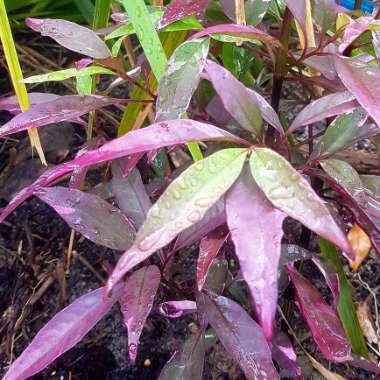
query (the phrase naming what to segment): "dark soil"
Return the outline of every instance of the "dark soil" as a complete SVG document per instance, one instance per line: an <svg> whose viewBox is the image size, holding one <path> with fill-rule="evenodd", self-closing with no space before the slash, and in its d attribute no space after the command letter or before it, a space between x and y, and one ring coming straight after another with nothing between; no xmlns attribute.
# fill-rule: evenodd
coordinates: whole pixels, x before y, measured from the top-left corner
<svg viewBox="0 0 380 380"><path fill-rule="evenodd" d="M31 341L38 331L52 316L79 296L103 285L107 275L107 264L115 264L121 253L95 245L76 234L74 244L74 253L70 267L66 274L70 229L48 206L33 198L17 209L0 227L0 375ZM195 315L169 320L152 313L147 322L140 341L139 352L136 365L132 366L127 356L127 338L119 309L116 305L113 310L74 348L65 354L34 379L65 379L96 380L157 379L164 364L181 345L187 335L192 334L198 322ZM5 206L10 194L31 182L41 170L38 161L33 159L24 134L0 141L0 195L3 199L0 206ZM373 379L380 378L363 371L354 369L344 365L334 366L323 360L293 302L291 288L286 293L290 303L289 320L302 344L318 361L349 379ZM216 342L209 347L205 364L204 380L238 380L244 378L238 366L226 353L220 343ZM52 43L28 33L19 35L19 44L39 51L59 67L67 67L76 59L75 55L62 55L62 50ZM174 281L181 286L191 286L194 276L197 247L190 247L177 255L171 269ZM62 146L51 147L51 154L48 158L51 165L72 158L85 141L85 134L82 127L68 127L70 144L62 150ZM373 290L380 282L380 262L377 257L370 257L360 270L361 277ZM302 270L318 287L328 300L329 292L315 267L305 262ZM87 178L89 190L107 178L106 166L90 172ZM54 70L46 61L41 60L28 66L28 56L24 51L22 63L29 76L41 67ZM350 280L355 290L356 301L362 301L370 294L357 280L357 276L351 276ZM179 298L168 286L161 286L155 303ZM60 84L53 84L48 87L49 92L70 93L70 89ZM100 134L107 138L113 137L115 130L105 122ZM1 95L7 94L10 88L8 80L0 79ZM145 182L149 180L152 172L143 163L140 168ZM233 257L232 246L228 244L225 252L228 258ZM0 113L1 125L11 117L5 113ZM309 379L318 379L318 375L310 369ZM0 78L6 78L6 71L0 65ZM39 86L33 90L47 90L46 86ZM151 261L158 264L158 258L154 257ZM302 356L302 351L298 346L296 351ZM373 301L371 314L375 315ZM182 299L191 296L183 294ZM101 124L95 129L100 131ZM62 136L56 140L63 141Z"/></svg>

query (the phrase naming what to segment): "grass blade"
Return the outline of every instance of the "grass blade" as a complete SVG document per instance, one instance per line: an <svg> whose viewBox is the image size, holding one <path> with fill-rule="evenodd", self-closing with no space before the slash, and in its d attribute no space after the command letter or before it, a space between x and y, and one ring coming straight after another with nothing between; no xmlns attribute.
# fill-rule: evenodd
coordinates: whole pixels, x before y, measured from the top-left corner
<svg viewBox="0 0 380 380"><path fill-rule="evenodd" d="M95 5L95 7L93 17L93 21L92 26L93 30L96 30L100 28L106 27L108 24L112 0L96 0Z"/></svg>
<svg viewBox="0 0 380 380"><path fill-rule="evenodd" d="M368 358L368 352L364 337L363 336L356 312L352 297L352 292L345 275L344 270L337 251L334 245L323 239L319 239L319 244L322 255L333 263L336 267L339 278L340 287L339 300L337 307L338 313L352 348L355 353L363 357Z"/></svg>
<svg viewBox="0 0 380 380"><path fill-rule="evenodd" d="M30 108L30 104L28 94L24 83L21 83L23 76L20 65L10 26L4 2L4 0L0 0L0 37L3 47L4 53L7 63L14 89L16 93L21 109L23 112ZM31 143L31 145L36 149L41 161L45 166L47 164L37 130L33 128L28 131Z"/></svg>
<svg viewBox="0 0 380 380"><path fill-rule="evenodd" d="M137 32L137 36L140 42L148 61L157 80L161 78L166 69L167 59L162 45L158 35L152 22L147 8L145 4L144 0L123 0L123 4L134 27Z"/></svg>

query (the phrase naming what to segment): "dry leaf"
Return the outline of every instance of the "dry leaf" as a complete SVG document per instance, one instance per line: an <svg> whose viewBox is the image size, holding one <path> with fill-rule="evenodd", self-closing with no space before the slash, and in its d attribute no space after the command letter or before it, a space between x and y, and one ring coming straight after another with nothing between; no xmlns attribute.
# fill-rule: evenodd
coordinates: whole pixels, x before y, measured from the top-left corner
<svg viewBox="0 0 380 380"><path fill-rule="evenodd" d="M355 260L353 261L349 260L350 267L353 271L357 271L363 261L368 255L371 248L371 243L369 238L365 232L355 223L348 233L347 237L355 256Z"/></svg>
<svg viewBox="0 0 380 380"><path fill-rule="evenodd" d="M326 378L326 380L347 380L346 378L338 374L332 372L326 368L311 356L312 355L307 354L307 355L313 366L320 374Z"/></svg>
<svg viewBox="0 0 380 380"><path fill-rule="evenodd" d="M370 308L369 303L365 301L357 304L356 306L356 310L360 326L362 330L364 335L369 343L375 344L379 344L379 338L377 335L376 331L372 317Z"/></svg>

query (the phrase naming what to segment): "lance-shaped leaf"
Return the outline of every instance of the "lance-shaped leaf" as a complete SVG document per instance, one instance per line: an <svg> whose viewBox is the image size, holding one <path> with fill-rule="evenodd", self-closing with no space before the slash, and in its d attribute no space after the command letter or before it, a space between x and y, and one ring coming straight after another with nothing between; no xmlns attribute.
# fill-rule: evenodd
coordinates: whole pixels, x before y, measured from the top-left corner
<svg viewBox="0 0 380 380"><path fill-rule="evenodd" d="M36 75L26 78L22 81L25 83L41 83L51 81L62 81L69 78L76 77L82 77L90 75L102 74L113 75L117 75L116 73L104 67L93 65L95 66L90 66L79 69L77 68L73 68L46 73L47 74Z"/></svg>
<svg viewBox="0 0 380 380"><path fill-rule="evenodd" d="M132 169L128 176L124 177L119 163L115 163L112 168L113 177L111 181L111 187L116 199L118 205L125 215L132 220L135 227L140 228L144 221L151 205L151 202L141 178L140 172L136 169Z"/></svg>
<svg viewBox="0 0 380 380"><path fill-rule="evenodd" d="M246 158L247 150L239 148L219 151L208 157L195 163L186 170L170 184L164 193L149 211L145 222L138 232L133 245L119 260L107 283L107 288L109 292L115 283L128 271L151 255L156 251L169 243L182 231L201 220L207 211L229 188L239 175Z"/></svg>
<svg viewBox="0 0 380 380"><path fill-rule="evenodd" d="M199 250L199 255L197 263L197 275L196 273L198 291L201 291L206 280L208 272L213 261L215 259L227 238L228 236L228 230L225 225L221 225L203 238L200 243Z"/></svg>
<svg viewBox="0 0 380 380"><path fill-rule="evenodd" d="M329 126L322 138L318 142L310 158L311 160L323 157L328 157L350 145L352 145L355 141L370 137L379 133L378 128L370 125L362 125L366 122L368 115L362 107L358 107L354 111L336 118Z"/></svg>
<svg viewBox="0 0 380 380"><path fill-rule="evenodd" d="M306 29L306 15L307 9L306 2L305 0L300 2L297 0L284 0L285 3L287 7L288 7L295 19L301 27L304 32Z"/></svg>
<svg viewBox="0 0 380 380"><path fill-rule="evenodd" d="M164 74L161 78L158 87L158 96L156 106L157 110L156 121L179 119L186 111L189 105L191 98L199 83L201 73L203 69L203 60L207 57L209 49L209 38L187 41L180 45L174 52L168 63L168 66Z"/></svg>
<svg viewBox="0 0 380 380"><path fill-rule="evenodd" d="M256 148L252 151L250 162L252 174L256 182L263 191L272 204L316 233L337 245L348 255L352 255L351 248L344 233L337 224L323 201L319 198L306 179L293 168L289 162L277 153L270 149L266 148Z"/></svg>
<svg viewBox="0 0 380 380"><path fill-rule="evenodd" d="M205 215L200 222L199 222L180 233L176 241L173 251L177 251L186 246L189 246L197 242L209 233L226 222L224 202L223 198L218 201L207 211Z"/></svg>
<svg viewBox="0 0 380 380"><path fill-rule="evenodd" d="M378 90L380 86L380 68L371 67L360 62L355 58L347 58L335 56L334 59L335 66L339 76L345 86L355 97L360 104L368 113L371 116L378 126L380 126L380 93Z"/></svg>
<svg viewBox="0 0 380 380"><path fill-rule="evenodd" d="M259 40L265 42L269 42L273 44L278 46L280 45L279 41L270 35L263 31L259 29L252 26L232 24L221 24L209 27L205 29L194 34L190 39L195 39L210 35L223 35L237 38L240 40L250 40L254 39Z"/></svg>
<svg viewBox="0 0 380 380"><path fill-rule="evenodd" d="M37 32L41 33L42 36L47 36L53 39L62 46L68 49L93 58L102 59L110 57L111 53L107 46L95 32L87 28L69 21L58 19L43 19L27 18L26 21L27 26Z"/></svg>
<svg viewBox="0 0 380 380"><path fill-rule="evenodd" d="M34 338L30 344L22 353L11 366L2 380L23 380L28 378L41 371L51 363L58 357L74 346L96 325L98 321L106 315L121 295L123 290L123 286L119 286L115 289L111 298L104 299L104 289L100 288L80 297L67 307L54 316L38 333Z"/></svg>
<svg viewBox="0 0 380 380"><path fill-rule="evenodd" d="M201 295L204 301L206 314L210 323L224 347L232 356L240 366L248 380L253 380L268 379L275 380L280 378L273 364L270 349L263 333L260 327L239 304L229 299L222 296L215 298L211 298L205 295Z"/></svg>
<svg viewBox="0 0 380 380"><path fill-rule="evenodd" d="M155 124L143 129L132 131L105 144L100 148L92 150L73 160L48 170L38 179L31 185L18 193L0 215L0 222L10 214L15 208L32 195L38 187L49 185L53 181L72 171L77 167L88 166L102 163L106 161L120 158L126 156L153 150L172 145L178 144L182 144L189 141L199 141L208 140L229 141L238 143L249 146L248 142L212 125L198 122L191 120L174 120L169 122Z"/></svg>
<svg viewBox="0 0 380 380"><path fill-rule="evenodd" d="M158 380L180 380L202 380L203 376L205 349L204 333L202 329L200 329L199 333L195 334L187 339L182 347L179 351L175 352L171 359L166 363L159 376Z"/></svg>
<svg viewBox="0 0 380 380"><path fill-rule="evenodd" d="M245 3L245 16L247 24L255 26L261 22L265 15L270 5L270 1L266 0L246 0ZM220 2L223 9L227 17L229 17L232 21L236 22L236 9L234 0L221 0Z"/></svg>
<svg viewBox="0 0 380 380"><path fill-rule="evenodd" d="M95 109L115 104L122 104L129 101L125 99L117 99L109 97L93 95L66 95L50 101L38 104L23 113L17 115L8 122L0 127L0 137L26 130L34 127L38 127L63 121L75 119Z"/></svg>
<svg viewBox="0 0 380 380"><path fill-rule="evenodd" d="M336 4L334 0L315 0L313 10L313 17L315 21L320 27L323 32L327 31L335 21L337 14Z"/></svg>
<svg viewBox="0 0 380 380"><path fill-rule="evenodd" d="M308 66L318 71L329 80L332 81L336 81L337 79L337 75L333 62L332 57L329 55L324 55L320 56L316 55L312 55L314 56L309 57L304 60L304 63Z"/></svg>
<svg viewBox="0 0 380 380"><path fill-rule="evenodd" d="M353 352L363 357L368 357L368 351L363 334L361 330L353 299L351 287L347 280L344 269L336 249L334 246L325 240L320 239L319 244L321 251L321 253L325 259L330 261L335 267L339 278L339 298L337 306L337 310L345 331L350 342Z"/></svg>
<svg viewBox="0 0 380 380"><path fill-rule="evenodd" d="M160 272L157 266L147 266L140 269L127 278L124 285L124 293L120 299L121 309L124 321L128 331L128 350L131 363L134 364L136 360L139 341L145 322L152 309L155 296L160 283Z"/></svg>
<svg viewBox="0 0 380 380"><path fill-rule="evenodd" d="M291 266L288 264L287 269L295 289L298 305L312 333L314 339L316 343L326 359L336 362L343 362L351 359L351 348L339 319L335 312L330 306L326 304L321 295L315 287Z"/></svg>
<svg viewBox="0 0 380 380"><path fill-rule="evenodd" d="M261 112L261 114L264 120L269 124L276 128L276 129L280 134L284 134L284 131L281 123L277 114L273 108L268 102L265 98L255 91L247 88L247 89L254 101L258 106Z"/></svg>
<svg viewBox="0 0 380 380"><path fill-rule="evenodd" d="M281 240L283 235L282 224L286 214L273 207L253 179L247 164L240 177L226 195L226 207L227 221L235 247L236 253L239 260L241 273L248 286L255 305L260 324L267 339L271 341L273 334L273 324L277 307L278 286L277 282L279 261L281 253Z"/></svg>
<svg viewBox="0 0 380 380"><path fill-rule="evenodd" d="M16 114L22 112L16 96L11 96L7 97L0 97L0 110L5 110L11 113ZM28 94L31 105L32 106L54 100L60 98L60 95L53 94L49 93L29 92Z"/></svg>
<svg viewBox="0 0 380 380"><path fill-rule="evenodd" d="M162 28L176 21L191 15L202 13L211 2L211 0L174 0L165 8L165 12L162 18L159 23L158 28Z"/></svg>
<svg viewBox="0 0 380 380"><path fill-rule="evenodd" d="M277 363L281 369L280 375L284 377L290 377L296 379L301 376L301 369L297 361L297 357L292 344L288 336L284 333L280 331L277 331L273 338L272 347L272 352L273 358Z"/></svg>
<svg viewBox="0 0 380 380"><path fill-rule="evenodd" d="M217 93L221 99L225 108L242 127L247 130L255 133L257 137L261 138L262 134L262 119L260 109L244 85L235 78L230 72L219 65L209 60L204 62L204 67Z"/></svg>
<svg viewBox="0 0 380 380"><path fill-rule="evenodd" d="M343 92L340 92L327 95L312 102L303 109L297 116L286 133L291 133L300 127L318 122L330 117L350 112L357 108L358 104L352 94L347 91Z"/></svg>
<svg viewBox="0 0 380 380"><path fill-rule="evenodd" d="M90 240L98 244L114 249L121 250L125 250L131 247L135 234L133 229L121 212L99 197L95 195L83 192L79 190L60 187L55 187L51 188L41 188L35 193L39 198L50 206L68 223L70 227L83 235Z"/></svg>
<svg viewBox="0 0 380 380"><path fill-rule="evenodd" d="M362 183L361 179L359 175L353 167L347 163L347 162L335 159L329 159L321 162L321 165L325 172L333 178L340 184L347 189L347 191L355 197L360 196L360 193L364 191L364 187Z"/></svg>
<svg viewBox="0 0 380 380"><path fill-rule="evenodd" d="M158 313L162 316L169 318L176 318L180 317L184 315L193 313L197 311L197 306L195 301L182 300L184 301L168 301L160 304L158 308Z"/></svg>

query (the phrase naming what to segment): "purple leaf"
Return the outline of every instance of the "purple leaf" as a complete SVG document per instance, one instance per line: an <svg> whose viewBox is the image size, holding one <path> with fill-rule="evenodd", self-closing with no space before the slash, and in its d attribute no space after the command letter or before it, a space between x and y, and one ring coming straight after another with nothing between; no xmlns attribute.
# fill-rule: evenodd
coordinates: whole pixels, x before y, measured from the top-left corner
<svg viewBox="0 0 380 380"><path fill-rule="evenodd" d="M122 171L121 162L115 162L112 166L113 177L111 181L111 187L116 199L118 205L125 215L132 220L134 225L137 229L141 227L151 206L151 202L141 178L140 172L136 169L131 170L127 177L124 177Z"/></svg>
<svg viewBox="0 0 380 380"><path fill-rule="evenodd" d="M225 108L242 127L247 130L255 133L258 138L261 138L262 134L262 123L261 112L257 104L250 95L246 87L240 82L226 69L210 60L204 61L204 68L208 75L217 93L221 99Z"/></svg>
<svg viewBox="0 0 380 380"><path fill-rule="evenodd" d="M215 298L211 298L205 295L201 295L205 305L205 310L210 323L224 347L232 356L242 369L245 375L248 380L259 380L266 379L275 380L280 378L273 364L270 349L263 333L260 327L239 304L229 299L222 296Z"/></svg>
<svg viewBox="0 0 380 380"><path fill-rule="evenodd" d="M224 199L223 199L216 202L206 213L202 220L199 222L180 233L175 243L173 251L177 251L184 247L189 246L197 242L206 235L213 230L226 222L226 219L224 205Z"/></svg>
<svg viewBox="0 0 380 380"><path fill-rule="evenodd" d="M313 256L312 260L324 277L329 288L333 296L334 306L336 307L339 301L340 287L338 274L335 265L330 261L325 260L323 257L319 257Z"/></svg>
<svg viewBox="0 0 380 380"><path fill-rule="evenodd" d="M95 109L115 104L122 104L129 101L125 99L117 99L109 97L93 95L66 95L50 101L38 104L23 113L17 115L8 122L0 127L0 137L2 137L25 130L59 122L69 120L73 120Z"/></svg>
<svg viewBox="0 0 380 380"><path fill-rule="evenodd" d="M22 112L18 101L17 96L10 96L8 97L0 97L0 110L5 110L13 114L17 114ZM31 92L27 94L32 107L38 104L45 103L59 98L62 96L56 94L46 93Z"/></svg>
<svg viewBox="0 0 380 380"><path fill-rule="evenodd" d="M213 261L215 259L226 240L228 236L228 230L225 225L221 225L210 233L201 240L199 248L199 255L197 263L197 283L198 291L201 291L206 280L208 272Z"/></svg>
<svg viewBox="0 0 380 380"><path fill-rule="evenodd" d="M158 28L161 29L170 24L174 22L182 19L189 16L202 13L211 2L211 0L174 0L165 8L165 12L158 25Z"/></svg>
<svg viewBox="0 0 380 380"><path fill-rule="evenodd" d="M111 290L114 284L118 282L125 273L160 249L169 243L182 231L200 221L208 210L228 189L234 182L239 175L246 158L247 149L234 148L221 150L208 157L193 164L171 183L163 194L148 212L147 219L139 230L133 245L119 260L107 283L107 291Z"/></svg>
<svg viewBox="0 0 380 380"><path fill-rule="evenodd" d="M114 291L111 298L104 299L104 289L100 288L89 293L77 299L71 304L57 314L41 329L27 348L22 353L11 366L2 380L23 380L30 377L44 369L58 357L74 346L95 326L97 322L107 314L121 295L123 290L123 286L118 286Z"/></svg>
<svg viewBox="0 0 380 380"><path fill-rule="evenodd" d="M126 279L124 287L124 293L120 299L121 309L123 316L124 322L128 330L128 347L129 357L132 364L135 364L138 349L139 339L143 329L146 320L151 311L156 293L160 283L160 272L157 266L146 266L135 272Z"/></svg>
<svg viewBox="0 0 380 380"><path fill-rule="evenodd" d="M301 378L302 372L300 367L297 362L297 357L292 344L289 338L284 332L278 331L274 336L272 344L272 352L273 358L277 363L281 369L281 376L286 377L296 378Z"/></svg>
<svg viewBox="0 0 380 380"><path fill-rule="evenodd" d="M177 48L172 55L168 63L167 68L164 74L161 78L158 87L158 94L156 108L156 121L170 120L180 118L187 110L193 95L198 86L203 68L203 60L207 57L209 50L209 38L205 39L186 41Z"/></svg>
<svg viewBox="0 0 380 380"><path fill-rule="evenodd" d="M295 19L301 27L301 28L305 33L306 29L306 25L305 23L306 17L306 1L292 0L284 0L285 3L287 7L288 7Z"/></svg>
<svg viewBox="0 0 380 380"><path fill-rule="evenodd" d="M174 120L166 122L154 124L148 127L130 132L105 144L101 147L91 151L71 161L48 170L38 179L33 184L19 192L6 208L2 212L0 216L0 222L6 218L15 208L32 195L38 187L47 186L55 180L72 171L79 166L88 166L102 163L107 161L172 145L181 144L191 141L201 141L206 140L229 141L249 146L248 142L212 125L198 122L193 120Z"/></svg>
<svg viewBox="0 0 380 380"><path fill-rule="evenodd" d="M318 71L323 75L329 80L333 81L337 80L337 74L334 66L332 57L329 55L312 55L311 57L304 59L304 63L310 67Z"/></svg>
<svg viewBox="0 0 380 380"><path fill-rule="evenodd" d="M338 14L335 0L314 0L313 13L313 18L320 27L322 32L324 32L328 30L334 22L336 18L337 12Z"/></svg>
<svg viewBox="0 0 380 380"><path fill-rule="evenodd" d="M380 87L380 69L378 68L368 66L361 63L355 58L348 58L335 56L334 59L335 66L339 76L345 86L355 97L359 103L368 113L371 116L378 126L380 126L380 93L378 90Z"/></svg>
<svg viewBox="0 0 380 380"><path fill-rule="evenodd" d="M255 91L251 89L247 88L248 91L250 95L259 108L262 116L265 121L272 126L283 136L284 132L282 125L278 116L274 109L272 107L265 98Z"/></svg>
<svg viewBox="0 0 380 380"><path fill-rule="evenodd" d="M43 36L47 36L53 39L62 46L68 49L93 58L100 59L104 59L112 56L112 55L106 44L102 41L96 33L89 29L69 21L58 19L43 19L27 18L25 21L26 25Z"/></svg>
<svg viewBox="0 0 380 380"><path fill-rule="evenodd" d="M253 179L247 164L240 177L226 195L226 207L227 221L240 265L242 275L247 284L254 302L260 324L267 339L271 341L273 334L273 324L277 307L278 285L278 270L281 251L281 240L283 236L282 225L286 214L273 207Z"/></svg>
<svg viewBox="0 0 380 380"><path fill-rule="evenodd" d="M186 340L182 348L178 351L176 351L166 364L160 374L158 380L203 380L203 374L205 350L204 334L203 329L200 329L198 333L191 336Z"/></svg>
<svg viewBox="0 0 380 380"><path fill-rule="evenodd" d="M303 109L297 116L287 131L288 134L303 126L312 124L330 117L351 112L359 106L354 96L347 91L343 92L339 92L324 96L312 102Z"/></svg>
<svg viewBox="0 0 380 380"><path fill-rule="evenodd" d="M251 170L253 177L258 185L273 205L291 217L302 223L311 230L340 247L350 258L353 254L351 248L344 233L335 221L325 204L314 191L307 180L293 168L289 162L277 153L268 148L255 148L252 152L250 160Z"/></svg>
<svg viewBox="0 0 380 380"><path fill-rule="evenodd" d="M226 35L240 38L255 39L265 42L270 42L276 45L280 45L279 41L270 35L263 31L259 29L252 26L232 24L221 24L209 27L192 35L190 39L194 39L203 37L209 35L218 34L222 34Z"/></svg>
<svg viewBox="0 0 380 380"><path fill-rule="evenodd" d="M171 301L165 302L160 304L158 308L158 312L161 316L169 318L177 318L189 314L196 312L197 310L196 302L194 301L182 300L184 301Z"/></svg>
<svg viewBox="0 0 380 380"><path fill-rule="evenodd" d="M135 234L133 229L121 212L99 197L95 195L90 194L74 189L70 189L62 187L54 187L52 188L41 188L35 193L39 198L50 206L68 223L70 227L97 244L103 245L116 250L125 250L131 247Z"/></svg>
<svg viewBox="0 0 380 380"><path fill-rule="evenodd" d="M287 269L295 289L298 304L299 308L311 331L314 339L319 348L326 359L336 362L343 362L351 359L351 349L343 328L339 319L336 313L330 306L326 304L322 297L315 287L292 267L288 264Z"/></svg>

